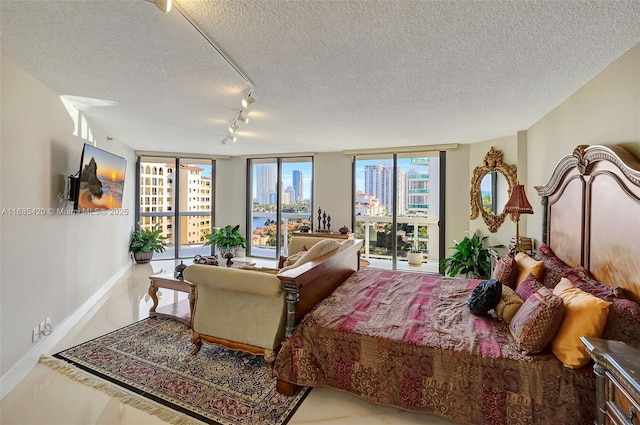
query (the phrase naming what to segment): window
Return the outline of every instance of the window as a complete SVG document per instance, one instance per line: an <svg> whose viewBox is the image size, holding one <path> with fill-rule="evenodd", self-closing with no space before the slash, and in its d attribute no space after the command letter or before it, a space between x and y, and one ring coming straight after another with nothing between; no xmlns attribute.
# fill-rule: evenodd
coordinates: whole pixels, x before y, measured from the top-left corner
<svg viewBox="0 0 640 425"><path fill-rule="evenodd" d="M181 194L200 191L204 184L207 188L207 192L211 193L212 182L214 177L215 161L200 159L150 157L140 157L139 176L141 194L154 196L141 196L137 212L142 228L162 228L162 234L168 237L167 250L153 258L178 258L191 257L197 254L211 255L212 248L203 244L205 235L211 232L213 206L211 201L215 197L210 197L207 203ZM149 177L152 175L166 176L161 178ZM154 205L151 209L145 205ZM191 176L198 176L194 180ZM179 181L179 187L175 186Z"/></svg>
<svg viewBox="0 0 640 425"><path fill-rule="evenodd" d="M419 250L427 260L429 267L428 271L438 272L441 231L439 223L441 198L440 187L440 152L422 152L421 153L368 156L356 156L354 163L355 184L354 203L355 229L356 237L365 240L363 257L378 262L380 266L386 266L391 268L406 267L407 253L411 250ZM427 270L427 265L421 268Z"/></svg>
<svg viewBox="0 0 640 425"><path fill-rule="evenodd" d="M294 157L290 158L265 158L248 160L249 179L246 192L250 194L250 209L248 213L251 232L248 242L248 255L259 257L276 258L285 251L289 240L300 225L311 225L313 165L312 157Z"/></svg>

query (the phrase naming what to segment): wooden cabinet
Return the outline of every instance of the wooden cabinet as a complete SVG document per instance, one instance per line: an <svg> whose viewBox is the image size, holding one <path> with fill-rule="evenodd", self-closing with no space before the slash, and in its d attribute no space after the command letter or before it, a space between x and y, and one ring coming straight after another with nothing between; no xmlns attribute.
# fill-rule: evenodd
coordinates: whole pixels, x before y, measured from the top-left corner
<svg viewBox="0 0 640 425"><path fill-rule="evenodd" d="M582 337L581 339L595 363L594 368L596 375L596 393L597 408L595 425L640 425L640 350L619 341L613 341L596 338L588 338Z"/></svg>

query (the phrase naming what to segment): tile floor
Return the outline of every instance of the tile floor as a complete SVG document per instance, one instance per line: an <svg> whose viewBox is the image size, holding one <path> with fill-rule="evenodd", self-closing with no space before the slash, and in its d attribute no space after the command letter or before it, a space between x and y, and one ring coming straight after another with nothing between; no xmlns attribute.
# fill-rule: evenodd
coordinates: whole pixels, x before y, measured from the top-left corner
<svg viewBox="0 0 640 425"><path fill-rule="evenodd" d="M66 425L111 424L132 425L161 424L166 423L156 417L129 406L99 391L79 383L39 363L18 386L0 401L0 425ZM147 293L149 274L172 271L176 263L172 260L163 260L144 265L134 265L110 290L104 300L85 316L82 320L54 349L51 354L145 318L152 303ZM454 423L429 414L409 412L394 408L371 404L347 393L321 387L314 388L290 420L289 425L314 424L343 425L421 424L436 425L454 425ZM186 295L168 290L163 290L160 305L179 299ZM272 262L264 263L257 259L258 265L271 266Z"/></svg>

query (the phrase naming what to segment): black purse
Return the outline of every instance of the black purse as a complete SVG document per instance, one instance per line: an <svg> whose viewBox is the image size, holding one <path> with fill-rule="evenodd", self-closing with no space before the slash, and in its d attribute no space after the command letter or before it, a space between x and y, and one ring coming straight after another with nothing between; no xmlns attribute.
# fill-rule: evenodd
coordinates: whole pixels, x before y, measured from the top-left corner
<svg viewBox="0 0 640 425"><path fill-rule="evenodd" d="M472 292L468 299L468 305L471 313L477 316L484 315L490 310L496 307L500 301L502 293L502 283L494 279L490 279L480 283Z"/></svg>

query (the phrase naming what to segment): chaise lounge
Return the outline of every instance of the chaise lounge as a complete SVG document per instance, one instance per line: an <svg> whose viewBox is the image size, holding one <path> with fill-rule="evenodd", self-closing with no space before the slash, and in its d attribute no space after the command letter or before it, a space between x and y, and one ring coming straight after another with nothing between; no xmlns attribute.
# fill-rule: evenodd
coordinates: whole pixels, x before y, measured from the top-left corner
<svg viewBox="0 0 640 425"><path fill-rule="evenodd" d="M287 332L291 332L304 313L344 281L357 269L360 241L349 240L342 243L331 239L294 237L289 246L290 258L298 258L291 264L280 269L273 268L249 267L232 268L206 265L191 265L184 270L185 279L196 285L196 298L192 321L192 338L195 345L192 355L201 349L203 342L220 345L233 349L264 356L268 366L272 367L276 353Z"/></svg>

